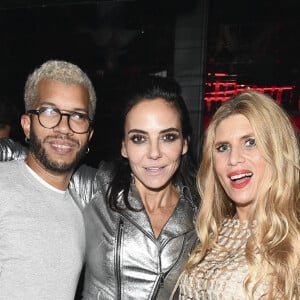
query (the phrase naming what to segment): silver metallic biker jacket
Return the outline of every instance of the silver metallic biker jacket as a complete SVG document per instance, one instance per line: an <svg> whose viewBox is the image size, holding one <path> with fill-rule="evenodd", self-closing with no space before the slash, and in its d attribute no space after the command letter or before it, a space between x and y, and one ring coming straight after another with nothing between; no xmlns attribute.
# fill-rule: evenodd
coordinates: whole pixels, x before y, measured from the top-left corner
<svg viewBox="0 0 300 300"><path fill-rule="evenodd" d="M19 159L25 159L27 155L27 149L20 144L8 138L1 138L0 141L0 161L7 161Z"/></svg>
<svg viewBox="0 0 300 300"><path fill-rule="evenodd" d="M149 219L144 210L137 212L125 209L119 213L112 210L107 203L106 193L110 179L111 169L102 163L99 167L93 187L90 191L84 193L88 198L93 194L91 201L81 198L82 202L90 202L84 209L84 213L86 228L86 239L87 243L86 254L86 271L83 298L85 300L148 300L153 299L168 300L180 274L197 239L193 221L197 212L197 208L191 198L190 193L187 187L180 186L181 193L178 205L157 239L155 237ZM129 202L136 208L141 208L141 200L133 184L129 194ZM76 183L73 187L71 182L72 189L78 194L83 192L82 188L76 191ZM75 173L74 179L80 181Z"/></svg>

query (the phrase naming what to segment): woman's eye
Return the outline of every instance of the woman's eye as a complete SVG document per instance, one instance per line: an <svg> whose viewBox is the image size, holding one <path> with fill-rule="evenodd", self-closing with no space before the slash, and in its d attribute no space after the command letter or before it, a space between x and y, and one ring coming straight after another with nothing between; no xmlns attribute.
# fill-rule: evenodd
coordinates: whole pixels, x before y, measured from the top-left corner
<svg viewBox="0 0 300 300"><path fill-rule="evenodd" d="M249 138L250 139L247 139L245 144L247 145L245 146L252 148L256 146L256 142L255 138Z"/></svg>
<svg viewBox="0 0 300 300"><path fill-rule="evenodd" d="M133 143L137 144L141 144L141 143L145 142L145 137L140 135L135 135L130 138L133 142Z"/></svg>
<svg viewBox="0 0 300 300"><path fill-rule="evenodd" d="M230 148L228 144L220 144L222 145L218 145L216 148L217 151L220 152L224 152L229 150Z"/></svg>
<svg viewBox="0 0 300 300"><path fill-rule="evenodd" d="M162 139L167 142L171 142L175 141L178 137L178 135L174 134L170 134L172 133L164 135Z"/></svg>

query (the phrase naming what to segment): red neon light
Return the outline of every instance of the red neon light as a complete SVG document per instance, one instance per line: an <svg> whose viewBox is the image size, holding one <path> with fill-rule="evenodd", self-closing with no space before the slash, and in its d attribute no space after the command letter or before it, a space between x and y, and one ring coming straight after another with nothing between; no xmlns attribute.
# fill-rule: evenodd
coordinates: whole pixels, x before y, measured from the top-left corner
<svg viewBox="0 0 300 300"><path fill-rule="evenodd" d="M206 90L204 99L207 103L210 108L210 101L219 101L223 102L234 96L240 92L250 89L256 90L270 95L278 104L281 104L283 97L286 102L289 102L291 99L292 93L295 87L296 86L267 86L263 87L255 85L252 86L244 84L239 84L234 80L228 80L223 77L229 77L224 73L216 73L213 75L210 73L207 74L214 77L215 81L211 82L206 82L205 86Z"/></svg>
<svg viewBox="0 0 300 300"><path fill-rule="evenodd" d="M206 82L205 87L206 88L204 100L205 106L205 113L212 114L215 110L218 107L225 101L236 95L241 92L247 90L256 90L269 95L280 105L284 102L287 107L290 105L296 106L292 102L293 92L296 86L259 86L255 85L251 86L246 84L238 84L229 74L223 73L208 73L208 76L215 80L211 82ZM295 128L300 134L300 114L298 115L291 115L291 119L295 126ZM205 114L203 118L203 125L205 129L208 126L211 116ZM298 101L296 109L300 112L300 97Z"/></svg>

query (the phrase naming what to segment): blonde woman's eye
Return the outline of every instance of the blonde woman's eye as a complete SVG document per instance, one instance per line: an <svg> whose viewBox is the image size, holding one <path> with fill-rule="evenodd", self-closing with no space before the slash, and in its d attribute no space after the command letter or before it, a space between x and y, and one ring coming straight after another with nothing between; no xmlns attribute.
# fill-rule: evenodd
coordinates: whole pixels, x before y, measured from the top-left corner
<svg viewBox="0 0 300 300"><path fill-rule="evenodd" d="M252 148L256 147L256 142L255 138L250 138L248 139L247 139L245 144L246 144L247 147Z"/></svg>
<svg viewBox="0 0 300 300"><path fill-rule="evenodd" d="M220 152L225 152L230 150L230 146L227 144L220 144L222 145L217 145L216 148L217 151Z"/></svg>

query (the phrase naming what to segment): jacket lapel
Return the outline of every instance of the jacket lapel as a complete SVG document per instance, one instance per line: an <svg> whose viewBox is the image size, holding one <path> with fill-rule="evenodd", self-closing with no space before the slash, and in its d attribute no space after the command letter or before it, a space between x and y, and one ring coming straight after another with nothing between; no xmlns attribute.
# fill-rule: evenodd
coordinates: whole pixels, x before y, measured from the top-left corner
<svg viewBox="0 0 300 300"><path fill-rule="evenodd" d="M193 220L196 214L197 207L192 202L188 188L184 187L181 187L180 197L177 205L174 212L165 225L162 230L158 239L159 242L164 244L170 239L177 237L186 233L194 229L194 224ZM125 208L120 214L125 218L132 223L142 231L146 235L151 239L156 241L149 218L144 209L137 211L132 211ZM132 206L137 209L141 209L143 207L140 198L139 194L134 185L132 185L129 194L129 201Z"/></svg>

